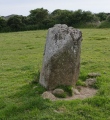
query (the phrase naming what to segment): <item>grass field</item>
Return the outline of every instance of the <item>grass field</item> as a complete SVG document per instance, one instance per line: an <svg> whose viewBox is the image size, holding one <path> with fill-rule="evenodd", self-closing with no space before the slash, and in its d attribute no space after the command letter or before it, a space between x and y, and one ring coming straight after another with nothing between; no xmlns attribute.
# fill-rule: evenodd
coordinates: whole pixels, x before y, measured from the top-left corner
<svg viewBox="0 0 110 120"><path fill-rule="evenodd" d="M82 29L83 35L82 47L81 60L81 68L80 75L79 79L84 81L88 73L93 72L97 72L101 73L101 77L99 77L95 86L98 90L98 93L92 98L88 98L83 100L59 101L52 102L48 100L43 100L41 97L41 93L45 90L37 83L32 83L36 78L38 70L41 68L43 54L45 41L47 32L46 30L36 31L22 32L4 33L0 33L0 120L110 120L110 29Z"/></svg>

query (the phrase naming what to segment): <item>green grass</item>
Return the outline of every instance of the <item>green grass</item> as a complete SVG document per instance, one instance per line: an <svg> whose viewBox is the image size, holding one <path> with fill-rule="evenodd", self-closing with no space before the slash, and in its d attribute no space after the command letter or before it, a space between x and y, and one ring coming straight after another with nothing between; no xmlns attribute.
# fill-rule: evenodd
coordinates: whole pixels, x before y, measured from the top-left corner
<svg viewBox="0 0 110 120"><path fill-rule="evenodd" d="M48 100L44 100L41 98L41 94L45 89L38 84L33 82L39 74L38 72L41 67L44 47L47 31L38 31L22 32L4 33L0 33L0 120L79 120L110 120L110 29L82 29L83 35L82 47L81 60L81 66L80 75L79 79L83 81L86 79L88 73L92 72L96 72L101 73L101 77L98 77L96 88L98 88L98 94L92 98L88 98L83 100L59 101L52 102Z"/></svg>

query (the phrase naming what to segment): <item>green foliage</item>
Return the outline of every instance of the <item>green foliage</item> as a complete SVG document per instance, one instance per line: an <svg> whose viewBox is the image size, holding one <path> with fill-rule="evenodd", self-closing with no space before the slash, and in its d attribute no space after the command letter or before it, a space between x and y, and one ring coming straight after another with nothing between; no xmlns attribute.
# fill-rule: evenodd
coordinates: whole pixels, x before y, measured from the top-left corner
<svg viewBox="0 0 110 120"><path fill-rule="evenodd" d="M85 81L87 79L87 75L88 73L87 72L89 71L87 71L83 70L85 71L80 71L79 80ZM83 66L87 65L88 62L84 61L82 63L81 61L81 66Z"/></svg>
<svg viewBox="0 0 110 120"><path fill-rule="evenodd" d="M99 28L110 28L110 22L106 21L104 21L100 24Z"/></svg>
<svg viewBox="0 0 110 120"><path fill-rule="evenodd" d="M99 17L100 22L101 21L105 21L107 17L107 13L101 12L99 13L97 13L96 16Z"/></svg>
<svg viewBox="0 0 110 120"><path fill-rule="evenodd" d="M56 9L58 10L54 10L51 14L52 17L50 18L54 20L53 21L56 23L54 24L60 24L58 23L62 24L66 24L70 26L71 25L72 25L71 21L71 17L73 12L68 10L64 10Z"/></svg>
<svg viewBox="0 0 110 120"><path fill-rule="evenodd" d="M81 81L83 80L79 80L76 82L76 86L86 86L85 82Z"/></svg>
<svg viewBox="0 0 110 120"><path fill-rule="evenodd" d="M66 86L62 85L57 87L58 88L60 88L64 90L65 92L63 96L66 97L68 94L68 96L72 96L73 92L72 90L72 86Z"/></svg>
<svg viewBox="0 0 110 120"><path fill-rule="evenodd" d="M108 15L106 19L107 22L110 22L110 15Z"/></svg>
<svg viewBox="0 0 110 120"><path fill-rule="evenodd" d="M17 16L10 17L7 22L7 24L11 29L13 31L18 31L23 25L21 18L22 17L15 15Z"/></svg>
<svg viewBox="0 0 110 120"><path fill-rule="evenodd" d="M4 27L6 27L6 21L4 19L0 17L0 30Z"/></svg>
<svg viewBox="0 0 110 120"><path fill-rule="evenodd" d="M35 9L30 11L30 15L28 16L29 18L30 24L34 25L35 24L41 24L43 20L45 20L47 18L48 14L48 10L47 9L39 8L37 9Z"/></svg>
<svg viewBox="0 0 110 120"><path fill-rule="evenodd" d="M7 21L1 17L0 18L0 32L4 32L9 31L11 30L7 27Z"/></svg>
<svg viewBox="0 0 110 120"><path fill-rule="evenodd" d="M94 14L89 11L84 11L80 10L80 9L75 11L63 10L57 9L55 10L51 13L49 13L47 9L41 8L36 8L38 9L31 10L29 15L27 16L15 15L11 16L7 19L0 18L0 32L4 32L19 31L38 30L36 29L47 29L55 25L56 24L67 24L69 26L84 28L93 28L98 26L97 23L98 21L99 23L99 18L97 14Z"/></svg>
<svg viewBox="0 0 110 120"><path fill-rule="evenodd" d="M71 96L73 95L72 86L65 86L64 89L70 97Z"/></svg>

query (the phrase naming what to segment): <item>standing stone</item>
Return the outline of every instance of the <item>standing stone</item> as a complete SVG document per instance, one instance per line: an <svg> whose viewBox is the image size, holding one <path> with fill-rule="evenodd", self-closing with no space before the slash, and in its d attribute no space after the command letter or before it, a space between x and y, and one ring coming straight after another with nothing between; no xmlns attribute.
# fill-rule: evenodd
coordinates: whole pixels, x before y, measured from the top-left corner
<svg viewBox="0 0 110 120"><path fill-rule="evenodd" d="M42 69L40 76L40 81L39 79L40 84L44 86L46 88L51 90L58 86L63 85L71 85L71 86L75 85L77 80L78 80L80 64L80 57L81 45L82 35L81 31L72 27L68 27L67 25L63 24L58 24L48 30L48 31L45 48L44 54L44 58L43 62Z"/></svg>

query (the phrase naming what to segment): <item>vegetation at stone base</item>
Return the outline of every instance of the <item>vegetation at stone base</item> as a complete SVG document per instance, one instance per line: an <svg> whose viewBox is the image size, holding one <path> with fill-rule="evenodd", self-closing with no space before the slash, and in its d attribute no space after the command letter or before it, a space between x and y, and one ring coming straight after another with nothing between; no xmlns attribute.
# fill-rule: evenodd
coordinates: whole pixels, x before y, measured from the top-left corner
<svg viewBox="0 0 110 120"><path fill-rule="evenodd" d="M36 74L41 68L43 54L45 41L47 30L36 31L24 32L2 33L0 33L0 120L57 120L86 120L109 120L110 118L110 60L110 29L82 29L83 35L82 47L81 62L81 70L79 79L83 81L88 74L92 72L97 72L101 73L101 77L97 78L97 85L98 91L97 95L92 98L88 98L84 100L78 100L62 101L58 101L52 102L48 100L42 100L41 95L45 89L37 83L31 83L36 75Z"/></svg>
<svg viewBox="0 0 110 120"><path fill-rule="evenodd" d="M85 82L79 79L76 83L76 86L86 86Z"/></svg>
<svg viewBox="0 0 110 120"><path fill-rule="evenodd" d="M72 86L67 86L61 85L56 87L57 88L59 88L64 90L64 94L59 95L55 96L57 95L54 96L61 98L66 98L68 96L72 96L73 95Z"/></svg>
<svg viewBox="0 0 110 120"><path fill-rule="evenodd" d="M72 26L76 28L88 28L105 27L109 27L102 22L105 22L109 15L109 13L107 13L101 12L96 14L89 11L84 11L80 9L75 11L65 10L58 9L54 10L51 14L47 9L41 8L36 8L38 9L30 10L30 14L28 16L16 15L11 15L6 17L2 16L0 18L0 32L6 32L23 31L33 30L42 29L46 29L52 27L53 27L53 25L61 23L62 24L67 24L68 26ZM108 23L110 24L110 20Z"/></svg>

